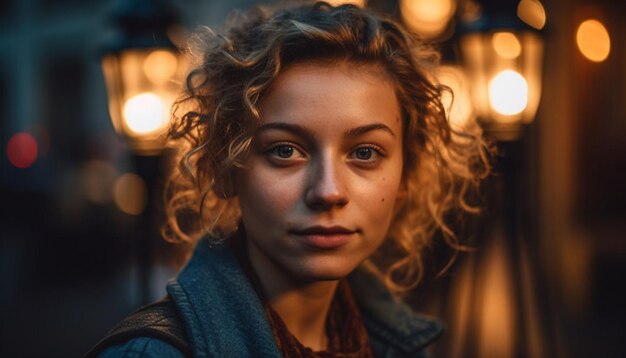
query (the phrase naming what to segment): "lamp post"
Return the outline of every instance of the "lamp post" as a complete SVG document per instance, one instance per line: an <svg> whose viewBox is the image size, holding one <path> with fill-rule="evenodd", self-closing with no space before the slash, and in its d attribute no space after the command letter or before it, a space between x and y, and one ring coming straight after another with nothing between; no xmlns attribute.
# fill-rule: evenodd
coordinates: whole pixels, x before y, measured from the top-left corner
<svg viewBox="0 0 626 358"><path fill-rule="evenodd" d="M162 0L120 0L113 9L111 18L115 24L115 36L103 47L102 68L106 84L110 116L116 133L125 140L131 150L136 172L145 182L148 189L146 208L141 214L137 234L133 239L133 254L138 267L140 302L145 303L151 300L150 289L151 272L155 239L158 235L157 218L160 214L155 205L161 191L162 161L164 142L164 133L169 123L170 109L180 89L180 83L186 69L185 61L179 53L171 38L178 29L176 11Z"/></svg>
<svg viewBox="0 0 626 358"><path fill-rule="evenodd" d="M494 164L495 175L490 178L484 187L487 205L481 246L473 269L479 284L472 288L474 315L471 319L475 326L468 329L470 346L466 348L470 355L485 356L534 356L544 348L535 342L543 337L528 324L539 318L533 289L542 283L535 266L538 261L530 259L537 254L532 250L534 238L532 188L534 170L532 136L527 129L534 119L541 96L541 76L543 49L542 29L547 18L539 0L467 0L460 3L458 35L463 65L471 86L472 100L479 122L487 136L497 144L499 153Z"/></svg>

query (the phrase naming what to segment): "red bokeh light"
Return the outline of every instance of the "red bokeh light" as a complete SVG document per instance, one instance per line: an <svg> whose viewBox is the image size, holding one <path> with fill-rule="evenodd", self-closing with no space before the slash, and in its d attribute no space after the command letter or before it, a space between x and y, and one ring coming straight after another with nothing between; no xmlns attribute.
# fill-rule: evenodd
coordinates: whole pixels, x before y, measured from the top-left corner
<svg viewBox="0 0 626 358"><path fill-rule="evenodd" d="M28 168L34 163L37 158L38 150L38 146L34 137L30 133L22 132L13 135L9 140L7 146L7 156L9 161L17 168Z"/></svg>

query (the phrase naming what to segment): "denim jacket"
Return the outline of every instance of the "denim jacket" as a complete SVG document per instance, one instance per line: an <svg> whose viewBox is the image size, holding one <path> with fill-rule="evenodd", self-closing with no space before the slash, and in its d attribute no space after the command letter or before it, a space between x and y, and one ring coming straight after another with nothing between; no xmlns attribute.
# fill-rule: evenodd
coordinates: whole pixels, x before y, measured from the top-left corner
<svg viewBox="0 0 626 358"><path fill-rule="evenodd" d="M167 291L179 312L185 327L194 357L281 357L268 323L260 300L229 248L225 245L211 246L208 240L204 239L198 243L191 259L178 276L168 284ZM438 337L442 330L441 324L413 313L411 309L396 300L374 274L363 268L358 268L348 278L367 330L375 357L427 357L424 348ZM154 338L140 337L107 349L100 354L99 358L124 357L168 357L183 358L183 354L168 343Z"/></svg>

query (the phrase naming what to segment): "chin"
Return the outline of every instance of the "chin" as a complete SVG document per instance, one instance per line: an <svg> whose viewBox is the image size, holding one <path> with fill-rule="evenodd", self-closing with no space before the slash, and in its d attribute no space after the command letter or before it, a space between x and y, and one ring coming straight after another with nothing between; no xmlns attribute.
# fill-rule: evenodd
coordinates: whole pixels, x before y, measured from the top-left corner
<svg viewBox="0 0 626 358"><path fill-rule="evenodd" d="M316 261L310 262L294 271L301 278L307 281L335 281L340 280L348 276L358 265L358 263L332 262L334 260L314 260Z"/></svg>

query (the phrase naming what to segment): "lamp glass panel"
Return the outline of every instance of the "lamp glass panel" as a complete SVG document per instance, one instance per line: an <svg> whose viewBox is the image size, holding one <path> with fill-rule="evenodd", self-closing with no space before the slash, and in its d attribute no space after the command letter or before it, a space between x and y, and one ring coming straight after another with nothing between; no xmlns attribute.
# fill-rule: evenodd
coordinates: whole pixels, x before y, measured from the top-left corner
<svg viewBox="0 0 626 358"><path fill-rule="evenodd" d="M457 130L465 130L470 126L473 121L475 116L470 95L469 83L462 69L456 66L445 65L437 68L435 75L438 82L443 85L449 88L449 91L444 91L442 95L442 102L451 126L453 128Z"/></svg>
<svg viewBox="0 0 626 358"><path fill-rule="evenodd" d="M186 62L175 51L168 49L130 49L121 52L105 56L102 63L109 97L109 110L115 130L121 135L127 138L132 148L138 152L147 154L156 153L163 148L163 135L169 123L170 109L181 88L181 80L186 70Z"/></svg>
<svg viewBox="0 0 626 358"><path fill-rule="evenodd" d="M532 121L535 115L541 93L541 60L543 51L541 38L536 34L529 31L518 32L508 31L500 31L485 33L475 33L467 35L461 40L461 44L466 70L471 83L473 101L480 120L486 123L493 123L499 125L518 125L522 123Z"/></svg>

